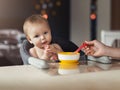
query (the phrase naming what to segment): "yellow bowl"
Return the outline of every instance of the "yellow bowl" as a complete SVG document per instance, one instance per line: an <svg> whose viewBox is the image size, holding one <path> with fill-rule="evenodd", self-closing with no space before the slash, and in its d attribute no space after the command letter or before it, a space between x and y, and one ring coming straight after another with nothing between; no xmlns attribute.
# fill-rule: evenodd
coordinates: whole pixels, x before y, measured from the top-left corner
<svg viewBox="0 0 120 90"><path fill-rule="evenodd" d="M58 58L61 62L62 63L77 63L80 57L80 53L70 52L59 52L58 54Z"/></svg>

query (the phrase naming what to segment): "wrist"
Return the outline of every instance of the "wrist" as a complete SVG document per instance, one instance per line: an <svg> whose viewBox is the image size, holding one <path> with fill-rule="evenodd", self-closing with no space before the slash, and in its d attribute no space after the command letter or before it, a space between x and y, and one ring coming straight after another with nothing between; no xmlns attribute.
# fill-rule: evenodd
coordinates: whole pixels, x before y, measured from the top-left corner
<svg viewBox="0 0 120 90"><path fill-rule="evenodd" d="M110 49L111 47L110 46L106 46L103 51L104 51L103 55L104 53L104 56L109 56L111 52Z"/></svg>

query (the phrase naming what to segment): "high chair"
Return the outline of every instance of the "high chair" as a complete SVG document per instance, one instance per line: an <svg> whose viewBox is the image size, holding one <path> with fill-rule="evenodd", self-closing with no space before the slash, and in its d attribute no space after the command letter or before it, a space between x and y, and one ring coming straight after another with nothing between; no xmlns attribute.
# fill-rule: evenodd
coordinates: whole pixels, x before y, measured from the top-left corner
<svg viewBox="0 0 120 90"><path fill-rule="evenodd" d="M29 54L29 49L33 47L34 46L25 39L23 42L23 43L20 48L20 54L23 61L23 64L28 65L26 64L30 64L38 68L48 68L49 66L47 61L43 60L33 57ZM54 44L55 43L58 43L61 47L63 50L63 51L68 52L73 52L79 47L72 42L68 40L60 39L62 38L56 38L58 39L53 39ZM81 56L84 55L84 54L81 50L80 53Z"/></svg>

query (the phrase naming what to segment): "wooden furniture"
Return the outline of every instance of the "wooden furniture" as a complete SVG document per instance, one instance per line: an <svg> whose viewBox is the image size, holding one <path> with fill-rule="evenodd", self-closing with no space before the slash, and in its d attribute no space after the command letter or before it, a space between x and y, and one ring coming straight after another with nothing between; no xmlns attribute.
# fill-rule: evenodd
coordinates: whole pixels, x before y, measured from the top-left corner
<svg viewBox="0 0 120 90"><path fill-rule="evenodd" d="M120 0L111 0L111 30L115 30L113 31L118 30L120 30L120 10L119 12L120 4L119 6Z"/></svg>

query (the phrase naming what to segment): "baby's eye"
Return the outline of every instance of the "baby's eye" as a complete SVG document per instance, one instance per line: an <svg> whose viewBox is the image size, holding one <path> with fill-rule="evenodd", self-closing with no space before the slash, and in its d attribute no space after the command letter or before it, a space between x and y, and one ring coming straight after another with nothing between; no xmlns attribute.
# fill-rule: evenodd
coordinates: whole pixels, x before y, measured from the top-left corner
<svg viewBox="0 0 120 90"><path fill-rule="evenodd" d="M49 32L44 32L44 34L47 34Z"/></svg>
<svg viewBox="0 0 120 90"><path fill-rule="evenodd" d="M38 35L33 36L36 38L40 36Z"/></svg>

